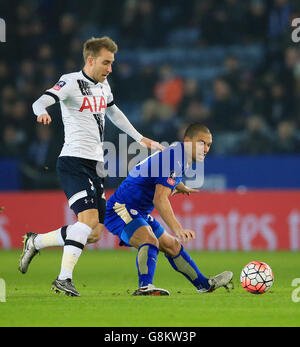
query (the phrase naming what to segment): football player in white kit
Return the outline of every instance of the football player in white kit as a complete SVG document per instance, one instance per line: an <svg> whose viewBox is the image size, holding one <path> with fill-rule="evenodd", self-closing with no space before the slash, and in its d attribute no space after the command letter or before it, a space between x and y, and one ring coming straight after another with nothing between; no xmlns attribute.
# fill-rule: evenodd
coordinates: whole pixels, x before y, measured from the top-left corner
<svg viewBox="0 0 300 347"><path fill-rule="evenodd" d="M77 221L74 225L65 226L45 234L27 233L24 237L24 246L20 261L19 270L25 274L31 261L41 248L52 246L64 246L60 273L57 278L52 284L52 289L63 292L71 296L80 296L72 281L73 270L85 245L99 240L103 229L106 204L101 173L101 165L103 161L103 138L105 119L105 114L119 128L145 147L156 149L164 149L159 143L144 137L135 129L123 113L114 103L113 95L106 77L112 72L114 56L118 49L116 43L108 37L92 38L86 41L83 48L83 55L85 64L83 70L63 75L57 83L43 94L33 105L33 111L37 117L37 121L46 125L51 123L51 117L45 109L56 102L60 102L65 135L64 144L57 162L57 173L71 208L77 216Z"/></svg>

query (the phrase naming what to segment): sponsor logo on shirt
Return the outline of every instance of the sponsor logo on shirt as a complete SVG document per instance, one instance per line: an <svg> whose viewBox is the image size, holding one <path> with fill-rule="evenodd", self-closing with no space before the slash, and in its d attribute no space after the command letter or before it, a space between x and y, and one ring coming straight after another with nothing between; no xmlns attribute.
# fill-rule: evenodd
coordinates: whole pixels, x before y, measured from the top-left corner
<svg viewBox="0 0 300 347"><path fill-rule="evenodd" d="M82 104L79 110L79 112L82 112L87 109L90 110L91 113L96 113L101 112L102 108L105 112L106 106L105 98L103 96L99 97L92 96L94 97L90 98L84 96Z"/></svg>

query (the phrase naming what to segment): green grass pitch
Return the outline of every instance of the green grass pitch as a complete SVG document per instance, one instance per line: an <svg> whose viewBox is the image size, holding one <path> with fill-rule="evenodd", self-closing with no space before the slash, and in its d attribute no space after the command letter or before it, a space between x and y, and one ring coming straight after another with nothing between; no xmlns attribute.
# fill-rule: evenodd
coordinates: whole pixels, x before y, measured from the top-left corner
<svg viewBox="0 0 300 347"><path fill-rule="evenodd" d="M75 270L73 280L77 290L81 293L82 297L68 297L62 294L56 294L50 290L51 283L59 273L62 251L58 249L48 249L41 252L32 262L27 274L22 275L17 270L20 251L0 251L0 278L4 279L6 284L6 302L0 302L0 326L22 327L27 326L61 326L65 327L80 326L124 327L159 327L246 326L300 326L300 303L292 299L293 290L297 300L297 287L292 286L293 279L299 277L300 253L293 252L189 252L205 276L214 275L224 270L233 270L235 289L229 293L223 288L209 294L198 294L189 282L180 274L173 270L163 255L159 254L156 274L154 280L156 286L168 289L172 295L168 297L132 297L131 293L137 288L137 276L135 262L136 250L84 250ZM275 279L273 286L268 292L262 295L254 295L247 292L240 286L239 279L241 270L245 264L253 260L264 261L272 267Z"/></svg>

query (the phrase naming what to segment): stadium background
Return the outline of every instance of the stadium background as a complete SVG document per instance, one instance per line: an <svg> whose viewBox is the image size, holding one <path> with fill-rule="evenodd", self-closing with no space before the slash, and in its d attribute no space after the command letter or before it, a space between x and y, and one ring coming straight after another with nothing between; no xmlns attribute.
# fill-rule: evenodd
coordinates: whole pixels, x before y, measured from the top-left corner
<svg viewBox="0 0 300 347"><path fill-rule="evenodd" d="M197 239L188 246L193 249L268 250L286 249L298 250L300 246L300 110L299 106L300 74L299 44L291 42L291 19L300 16L299 2L290 0L251 0L243 2L236 0L169 0L57 1L46 0L21 2L12 0L0 4L0 17L5 19L7 26L7 42L0 44L0 208L0 248L21 248L21 237L26 231L45 232L73 222L74 217L59 186L55 172L55 162L63 141L63 132L59 104L48 109L54 120L50 127L37 126L31 105L45 90L54 85L63 73L80 70L82 66L82 43L91 36L109 35L119 44L119 51L109 80L117 104L141 133L156 140L172 142L180 137L186 124L195 121L205 122L213 132L214 144L205 164L205 181L202 192L189 198L173 197L174 210L184 226L197 231ZM106 121L105 140L118 144L119 130ZM89 247L110 248L118 247L114 238L106 232L99 243ZM106 182L107 196L117 187L122 179L108 178Z"/></svg>

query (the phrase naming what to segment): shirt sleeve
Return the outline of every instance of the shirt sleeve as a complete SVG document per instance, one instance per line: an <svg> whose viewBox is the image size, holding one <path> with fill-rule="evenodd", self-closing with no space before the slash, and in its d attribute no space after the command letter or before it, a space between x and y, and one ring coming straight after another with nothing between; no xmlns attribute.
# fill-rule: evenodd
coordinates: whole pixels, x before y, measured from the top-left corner
<svg viewBox="0 0 300 347"><path fill-rule="evenodd" d="M108 117L113 123L113 124L133 138L135 141L140 142L143 137L134 127L127 118L121 110L115 105L111 107L107 108L106 113Z"/></svg>
<svg viewBox="0 0 300 347"><path fill-rule="evenodd" d="M155 184L160 184L164 186L168 187L172 190L174 190L178 184L182 181L182 177L173 178L171 175L168 177L159 177L155 179Z"/></svg>
<svg viewBox="0 0 300 347"><path fill-rule="evenodd" d="M182 174L181 165L172 147L168 147L168 148L161 152L159 154L153 161L152 165L154 165L157 167L161 167L161 170L157 170L156 174L159 173L155 179L155 184L160 184L170 188L173 190L182 180Z"/></svg>
<svg viewBox="0 0 300 347"><path fill-rule="evenodd" d="M65 75L62 75L58 82L51 88L47 90L44 94L51 96L55 99L55 102L63 101L64 100L72 93L73 85L73 80L69 78Z"/></svg>
<svg viewBox="0 0 300 347"><path fill-rule="evenodd" d="M38 99L34 102L32 106L34 114L38 117L39 116L43 114L47 114L48 113L46 109L50 106L54 104L55 102L54 98L46 94L46 95L44 94Z"/></svg>

